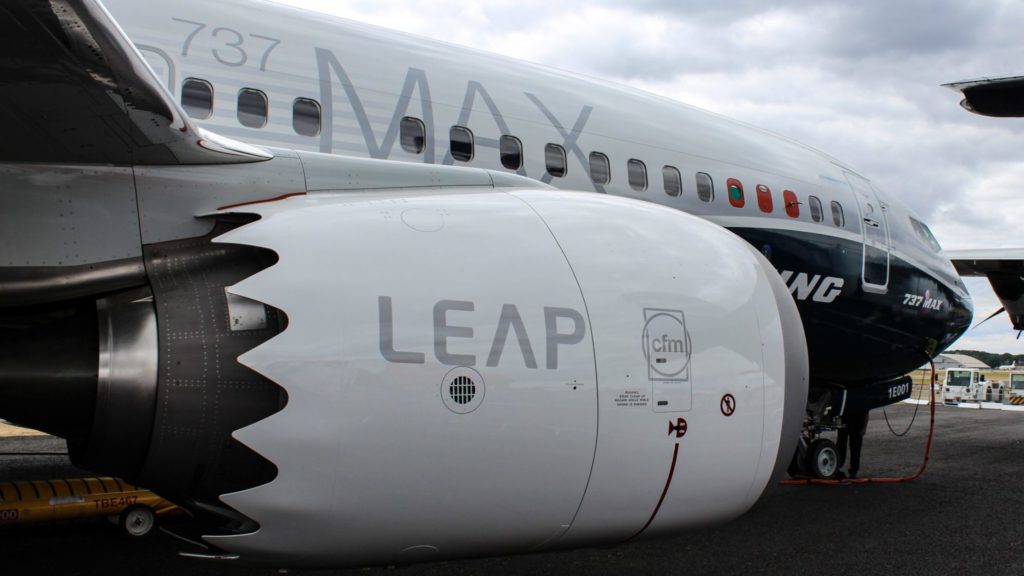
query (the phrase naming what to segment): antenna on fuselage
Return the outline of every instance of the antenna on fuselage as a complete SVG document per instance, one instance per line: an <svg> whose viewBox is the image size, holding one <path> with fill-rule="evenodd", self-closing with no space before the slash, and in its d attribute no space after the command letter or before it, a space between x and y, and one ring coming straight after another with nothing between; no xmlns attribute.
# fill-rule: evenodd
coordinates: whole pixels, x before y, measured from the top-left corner
<svg viewBox="0 0 1024 576"><path fill-rule="evenodd" d="M987 317L983 320L972 327L972 330L977 328L988 321L1004 312L1006 307L1001 307L991 315ZM1018 333L1018 338L1019 340L1021 330Z"/></svg>

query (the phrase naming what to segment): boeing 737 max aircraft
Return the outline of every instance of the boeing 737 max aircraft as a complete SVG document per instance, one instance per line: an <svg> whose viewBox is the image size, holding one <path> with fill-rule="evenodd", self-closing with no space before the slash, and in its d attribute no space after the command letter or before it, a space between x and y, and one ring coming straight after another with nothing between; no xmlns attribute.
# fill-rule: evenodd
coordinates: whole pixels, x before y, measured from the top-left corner
<svg viewBox="0 0 1024 576"><path fill-rule="evenodd" d="M15 0L0 9L3 139L0 143L0 417L66 437L77 466L130 478L191 510L203 556L318 566L400 562L619 542L733 518L747 510L793 461L819 476L834 473L834 447L820 433L837 425L843 410L876 408L910 395L905 373L947 348L971 323L971 302L952 264L919 216L847 165L793 141L656 96L474 51L262 2L109 2L112 14L94 0Z"/></svg>

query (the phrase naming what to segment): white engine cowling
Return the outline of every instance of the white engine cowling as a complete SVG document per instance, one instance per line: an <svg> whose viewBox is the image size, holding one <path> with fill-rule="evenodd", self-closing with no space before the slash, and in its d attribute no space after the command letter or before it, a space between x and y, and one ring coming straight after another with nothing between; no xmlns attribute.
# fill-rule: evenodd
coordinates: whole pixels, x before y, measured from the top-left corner
<svg viewBox="0 0 1024 576"><path fill-rule="evenodd" d="M273 249L280 261L230 289L234 294L274 306L289 316L287 330L238 359L287 390L285 409L234 434L236 438L278 466L278 477L266 485L223 496L222 500L261 525L255 533L206 537L216 547L249 559L305 559L311 564L357 564L410 561L616 542L732 518L748 510L792 456L806 397L807 359L802 327L791 297L768 262L736 236L708 222L660 206L596 194L527 190L513 191L313 195L235 209L259 214L262 219L221 236L216 241Z"/></svg>

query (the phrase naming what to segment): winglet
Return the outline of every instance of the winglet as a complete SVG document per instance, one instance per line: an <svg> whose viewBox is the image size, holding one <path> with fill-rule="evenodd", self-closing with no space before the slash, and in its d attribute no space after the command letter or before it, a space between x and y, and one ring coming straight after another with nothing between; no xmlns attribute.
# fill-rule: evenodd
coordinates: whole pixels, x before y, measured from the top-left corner
<svg viewBox="0 0 1024 576"><path fill-rule="evenodd" d="M961 102L961 106L967 110L977 114L996 117L1024 117L1024 76L1014 76L999 78L987 78L968 80L946 84L942 86L964 93L964 98Z"/></svg>

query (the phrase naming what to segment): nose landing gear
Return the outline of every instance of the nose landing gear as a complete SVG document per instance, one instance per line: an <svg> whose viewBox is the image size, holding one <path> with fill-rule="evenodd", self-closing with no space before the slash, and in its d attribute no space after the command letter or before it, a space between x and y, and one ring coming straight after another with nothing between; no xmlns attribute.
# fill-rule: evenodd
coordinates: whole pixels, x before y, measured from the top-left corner
<svg viewBox="0 0 1024 576"><path fill-rule="evenodd" d="M802 437L789 469L790 477L808 476L820 479L832 479L837 476L841 465L836 444L829 438L816 438L809 442Z"/></svg>
<svg viewBox="0 0 1024 576"><path fill-rule="evenodd" d="M827 479L835 477L839 469L840 463L836 445L832 440L824 438L819 438L812 443L807 451L806 457L808 470L811 475L818 478Z"/></svg>

